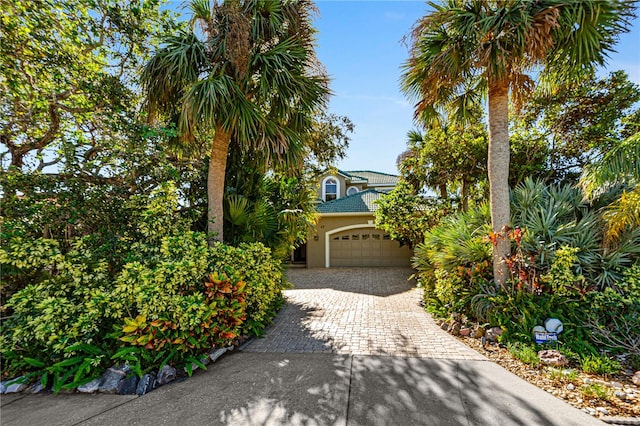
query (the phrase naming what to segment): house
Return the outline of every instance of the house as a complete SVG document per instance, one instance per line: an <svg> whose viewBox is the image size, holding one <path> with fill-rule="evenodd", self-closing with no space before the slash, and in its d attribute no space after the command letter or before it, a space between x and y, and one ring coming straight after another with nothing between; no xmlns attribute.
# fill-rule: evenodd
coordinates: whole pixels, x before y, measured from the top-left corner
<svg viewBox="0 0 640 426"><path fill-rule="evenodd" d="M370 171L330 171L321 176L318 192L318 204L316 208L319 218L315 233L309 237L306 246L297 253L305 255L307 268L327 267L392 266L409 266L412 252L407 246L401 246L398 242L391 239L388 233L375 228L374 213L378 206L374 203L383 194L393 189L398 180L398 176Z"/></svg>

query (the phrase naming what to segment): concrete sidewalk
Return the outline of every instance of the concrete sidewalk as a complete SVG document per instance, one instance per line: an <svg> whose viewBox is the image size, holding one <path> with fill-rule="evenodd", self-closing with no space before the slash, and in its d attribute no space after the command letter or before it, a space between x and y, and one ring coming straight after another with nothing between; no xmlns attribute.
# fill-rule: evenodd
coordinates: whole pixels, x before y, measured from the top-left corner
<svg viewBox="0 0 640 426"><path fill-rule="evenodd" d="M489 425L602 425L599 421L526 382L489 361L459 360L329 354L265 353L236 352L225 356L206 371L198 371L192 378L164 386L142 397L128 397L108 395L28 395L10 398L3 397L0 422L3 426L22 425L191 425Z"/></svg>

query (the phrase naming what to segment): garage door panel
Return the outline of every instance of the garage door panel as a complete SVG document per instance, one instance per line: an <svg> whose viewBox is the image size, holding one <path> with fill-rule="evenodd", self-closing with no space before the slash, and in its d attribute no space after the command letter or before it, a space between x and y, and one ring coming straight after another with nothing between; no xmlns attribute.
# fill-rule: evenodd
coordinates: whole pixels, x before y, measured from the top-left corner
<svg viewBox="0 0 640 426"><path fill-rule="evenodd" d="M355 229L342 232L331 237L330 242L330 266L408 266L410 252L407 247L400 247L398 242L391 240L389 234L369 228Z"/></svg>

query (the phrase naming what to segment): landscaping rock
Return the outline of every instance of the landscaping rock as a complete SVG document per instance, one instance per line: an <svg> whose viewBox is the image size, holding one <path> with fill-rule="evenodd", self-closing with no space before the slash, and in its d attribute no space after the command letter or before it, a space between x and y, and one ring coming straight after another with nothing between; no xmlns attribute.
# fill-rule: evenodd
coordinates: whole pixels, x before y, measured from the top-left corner
<svg viewBox="0 0 640 426"><path fill-rule="evenodd" d="M120 366L114 366L106 370L101 379L100 385L97 392L104 393L113 394L118 393L119 389L119 384L121 380L125 378L127 374L130 370L130 366L126 365Z"/></svg>
<svg viewBox="0 0 640 426"><path fill-rule="evenodd" d="M575 385L571 384L568 384L566 387L566 389L571 391L575 390Z"/></svg>
<svg viewBox="0 0 640 426"><path fill-rule="evenodd" d="M139 380L137 375L126 377L126 378L120 381L118 392L121 395L132 395L136 394L137 387Z"/></svg>
<svg viewBox="0 0 640 426"><path fill-rule="evenodd" d="M209 357L210 358L212 362L214 362L218 359L225 353L228 351L228 348L221 348L217 349L214 349L214 350L210 352Z"/></svg>
<svg viewBox="0 0 640 426"><path fill-rule="evenodd" d="M29 391L33 394L38 394L43 392L47 390L45 386L42 385L41 381L38 381L32 385Z"/></svg>
<svg viewBox="0 0 640 426"><path fill-rule="evenodd" d="M460 335L461 325L459 322L456 321L452 323L448 330L452 335L456 336Z"/></svg>
<svg viewBox="0 0 640 426"><path fill-rule="evenodd" d="M614 394L616 397L622 400L626 400L627 398L627 394L625 392L618 390L619 391L615 391Z"/></svg>
<svg viewBox="0 0 640 426"><path fill-rule="evenodd" d="M473 331L471 335L471 337L478 338L480 338L484 336L485 334L485 330L483 327L477 326L476 326Z"/></svg>
<svg viewBox="0 0 640 426"><path fill-rule="evenodd" d="M28 386L25 376L21 376L14 379L7 380L0 382L0 394L17 393L24 391Z"/></svg>
<svg viewBox="0 0 640 426"><path fill-rule="evenodd" d="M502 335L503 331L500 327L492 327L486 331L485 337L486 337L488 341L493 342L497 342L500 335Z"/></svg>
<svg viewBox="0 0 640 426"><path fill-rule="evenodd" d="M443 322L441 325L441 329L445 331L448 331L449 327L449 324L447 322Z"/></svg>
<svg viewBox="0 0 640 426"><path fill-rule="evenodd" d="M465 327L460 329L460 335L465 337L470 336L471 333L471 329Z"/></svg>
<svg viewBox="0 0 640 426"><path fill-rule="evenodd" d="M557 366L565 366L568 362L567 358L558 351L556 350L542 350L538 352L538 356L540 360L540 362L546 365Z"/></svg>
<svg viewBox="0 0 640 426"><path fill-rule="evenodd" d="M138 382L136 389L136 395L143 395L149 392L154 389L155 389L156 385L156 373L149 373L142 376Z"/></svg>
<svg viewBox="0 0 640 426"><path fill-rule="evenodd" d="M97 392L100 386L101 382L101 378L97 378L77 388L77 391L83 393L93 393Z"/></svg>
<svg viewBox="0 0 640 426"><path fill-rule="evenodd" d="M596 411L601 413L608 416L609 412L606 408L602 407L596 407Z"/></svg>
<svg viewBox="0 0 640 426"><path fill-rule="evenodd" d="M636 371L632 377L631 380L634 384L640 386L640 371Z"/></svg>
<svg viewBox="0 0 640 426"><path fill-rule="evenodd" d="M164 385L176 379L177 375L177 370L169 365L165 365L158 374L157 379L157 385Z"/></svg>

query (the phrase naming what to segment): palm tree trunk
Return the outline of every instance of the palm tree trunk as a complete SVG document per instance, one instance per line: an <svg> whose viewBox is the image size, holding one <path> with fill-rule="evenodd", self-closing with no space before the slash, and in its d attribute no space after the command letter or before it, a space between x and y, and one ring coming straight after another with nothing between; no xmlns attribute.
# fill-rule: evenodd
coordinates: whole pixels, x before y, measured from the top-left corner
<svg viewBox="0 0 640 426"><path fill-rule="evenodd" d="M442 199L446 199L447 197L447 193L446 184L441 184L439 185L440 195Z"/></svg>
<svg viewBox="0 0 640 426"><path fill-rule="evenodd" d="M210 158L207 179L208 211L207 217L208 221L207 227L210 246L216 241L224 241L223 226L223 209L226 167L231 134L218 127L215 132Z"/></svg>
<svg viewBox="0 0 640 426"><path fill-rule="evenodd" d="M510 242L507 236L507 231L510 221L509 186L508 182L510 157L509 146L508 121L508 92L509 86L507 81L489 81L488 100L489 122L488 174L490 186L490 204L492 227L493 232L497 236L493 251L493 267L495 283L504 289L509 271L504 259L510 255Z"/></svg>
<svg viewBox="0 0 640 426"><path fill-rule="evenodd" d="M463 178L462 181L461 195L462 201L461 199L462 209L464 212L468 211L469 186L470 183L467 179Z"/></svg>

